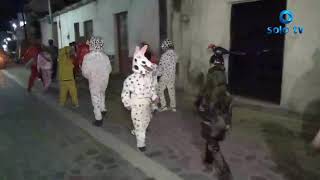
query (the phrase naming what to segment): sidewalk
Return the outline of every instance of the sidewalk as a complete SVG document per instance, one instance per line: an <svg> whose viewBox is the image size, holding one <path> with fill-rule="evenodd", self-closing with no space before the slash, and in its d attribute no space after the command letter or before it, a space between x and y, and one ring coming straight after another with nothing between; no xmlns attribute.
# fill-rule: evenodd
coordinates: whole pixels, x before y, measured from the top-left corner
<svg viewBox="0 0 320 180"><path fill-rule="evenodd" d="M177 103L178 110L176 113L170 112L157 113L150 123L150 130L147 135L147 141L148 147L146 156L166 167L184 179L189 180L213 180L213 174L204 173L201 158L203 146L203 141L199 133L200 131L199 120L192 107L192 100L185 97L183 93L177 92ZM257 123L263 122L270 123L274 122L293 130L299 128L301 124L296 115L277 113L271 113L260 108L241 107L237 106L234 110L233 128L231 133L222 145L222 151L231 168L235 180L283 180L283 174L278 167L279 164L273 161L275 159L273 151L267 143L263 130ZM129 112L123 108L120 98L120 92L122 88L122 81L120 77L111 77L107 93L107 101L108 115L105 119L103 129L107 132L112 134L135 149L135 138L128 132L131 127L131 122ZM74 112L91 121L94 120L87 82L82 80L78 85L78 90L80 105L78 109L69 108ZM7 71L22 81L27 83L29 72L24 68L18 66L8 68ZM58 95L58 85L55 83L46 96L47 101L54 101L57 105ZM40 82L38 82L35 88L41 88Z"/></svg>

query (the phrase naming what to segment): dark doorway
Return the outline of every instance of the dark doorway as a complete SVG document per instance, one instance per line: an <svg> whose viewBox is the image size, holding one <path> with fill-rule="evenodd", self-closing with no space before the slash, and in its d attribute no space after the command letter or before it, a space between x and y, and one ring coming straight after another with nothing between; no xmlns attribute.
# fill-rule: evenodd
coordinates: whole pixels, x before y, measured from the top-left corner
<svg viewBox="0 0 320 180"><path fill-rule="evenodd" d="M116 29L117 37L118 55L120 72L125 75L129 74L131 71L131 66L132 62L128 56L129 55L128 40L127 12L123 12L115 15L116 21Z"/></svg>
<svg viewBox="0 0 320 180"><path fill-rule="evenodd" d="M160 26L159 24L160 32L159 30L160 34L160 43L167 38L168 38L167 27L167 0L159 0L159 16Z"/></svg>
<svg viewBox="0 0 320 180"><path fill-rule="evenodd" d="M58 47L59 43L58 40L59 42L58 35L58 27L57 22L54 22L53 25L53 33L52 38L53 36L54 45Z"/></svg>
<svg viewBox="0 0 320 180"><path fill-rule="evenodd" d="M90 39L91 37L92 35L93 37L93 21L91 20L87 20L89 21L85 21L84 24L84 35L86 39Z"/></svg>
<svg viewBox="0 0 320 180"><path fill-rule="evenodd" d="M79 23L74 23L74 30L75 36L75 40L77 43L80 37L80 32Z"/></svg>
<svg viewBox="0 0 320 180"><path fill-rule="evenodd" d="M269 0L262 0L260 1L236 4L232 5L231 26L231 49L246 51L248 55L242 56L231 55L229 61L229 76L231 92L234 94L276 103L280 103L282 78L284 41L284 35L269 35L266 33L269 26L280 26L279 17L280 12L286 8L286 1L284 0L279 1Z"/></svg>

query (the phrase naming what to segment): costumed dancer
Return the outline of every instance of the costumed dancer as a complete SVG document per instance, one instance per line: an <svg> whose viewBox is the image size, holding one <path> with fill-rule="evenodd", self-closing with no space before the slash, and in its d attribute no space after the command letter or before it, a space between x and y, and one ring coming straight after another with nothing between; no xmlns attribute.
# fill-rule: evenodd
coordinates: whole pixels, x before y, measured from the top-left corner
<svg viewBox="0 0 320 180"><path fill-rule="evenodd" d="M151 119L151 104L159 100L158 98L155 87L153 83L154 79L152 75L153 65L145 56L147 50L147 46L143 46L141 49L137 46L134 53L132 66L133 74L129 75L125 80L123 85L123 89L121 95L122 101L125 107L129 110L131 110L131 117L133 122L134 128L134 133L136 137L137 147L140 151L144 152L146 149L146 145L145 141L146 137L146 131Z"/></svg>
<svg viewBox="0 0 320 180"><path fill-rule="evenodd" d="M224 63L223 54L229 52L223 48L210 45L209 48L213 50L213 54L210 59L210 67L207 75L207 79L203 87L201 88L199 97L196 103L197 108L199 114L202 119L201 125L202 125L201 133L203 138L206 140L204 162L208 170L212 170L212 167L214 167L218 176L219 180L228 180L232 179L232 175L230 169L221 152L219 143L224 140L226 133L230 128L231 124L232 112L232 98L227 91L227 84Z"/></svg>
<svg viewBox="0 0 320 180"><path fill-rule="evenodd" d="M170 97L170 107L173 112L176 112L176 103L175 88L176 68L176 64L178 60L178 56L174 50L174 46L172 41L168 39L167 39L162 42L161 47L163 54L161 55L159 64L157 72L157 76L159 76L158 91L158 95L159 93L161 107L160 111L164 111L168 110L167 103L165 98L164 91L166 89L168 89L169 99Z"/></svg>
<svg viewBox="0 0 320 180"><path fill-rule="evenodd" d="M59 58L58 65L58 73L60 84L60 93L59 102L61 106L64 106L67 98L68 93L70 94L73 106L76 107L80 106L79 105L78 100L77 90L73 72L74 65L73 65L71 56L70 51L71 51L69 46L68 46L61 49L60 48L58 60Z"/></svg>
<svg viewBox="0 0 320 180"><path fill-rule="evenodd" d="M44 85L44 83L42 79L41 74L38 70L37 67L37 59L39 52L40 54L41 49L39 45L38 44L34 44L29 48L27 49L22 58L24 63L25 63L27 67L32 67L30 68L31 72L29 78L28 85L28 89L27 87L28 92L31 92L33 86L35 81L40 77Z"/></svg>
<svg viewBox="0 0 320 180"><path fill-rule="evenodd" d="M93 124L96 126L102 126L103 122L103 116L105 116L107 110L105 106L105 92L108 85L109 78L110 72L111 74L112 69L109 58L103 51L104 47L104 43L101 37L91 37L89 42L90 52L84 56L82 67L82 73L84 77L88 79L92 103L94 110L95 120Z"/></svg>
<svg viewBox="0 0 320 180"><path fill-rule="evenodd" d="M39 73L40 71L43 79L44 85L44 90L47 91L50 86L50 85L52 81L52 68L53 64L52 59L50 54L44 50L38 54L37 61L37 69Z"/></svg>

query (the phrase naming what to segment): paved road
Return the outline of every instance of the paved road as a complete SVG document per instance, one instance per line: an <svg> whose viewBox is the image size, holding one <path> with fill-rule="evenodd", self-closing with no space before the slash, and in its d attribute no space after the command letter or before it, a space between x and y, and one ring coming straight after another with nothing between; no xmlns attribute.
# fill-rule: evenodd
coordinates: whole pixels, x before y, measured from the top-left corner
<svg viewBox="0 0 320 180"><path fill-rule="evenodd" d="M131 165L109 149L93 140L90 136L72 124L60 114L44 105L34 97L6 77L0 71L0 173L0 180L92 180L108 179L117 180L153 180L144 175L140 170Z"/></svg>

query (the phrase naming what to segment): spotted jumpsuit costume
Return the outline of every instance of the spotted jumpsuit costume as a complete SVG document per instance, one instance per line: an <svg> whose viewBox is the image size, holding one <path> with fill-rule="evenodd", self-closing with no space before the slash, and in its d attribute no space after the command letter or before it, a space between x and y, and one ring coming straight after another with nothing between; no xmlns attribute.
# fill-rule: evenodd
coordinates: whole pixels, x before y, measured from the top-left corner
<svg viewBox="0 0 320 180"><path fill-rule="evenodd" d="M161 56L160 61L157 72L157 75L161 77L160 78L158 85L158 92L160 99L161 107L162 109L166 107L167 105L164 93L164 89L168 89L168 91L170 99L170 107L172 108L176 108L175 86L176 65L178 57L176 53L173 49L173 44L170 40L166 40L162 43L161 47L164 52Z"/></svg>
<svg viewBox="0 0 320 180"><path fill-rule="evenodd" d="M94 110L95 120L102 120L102 112L106 112L105 101L105 92L108 85L109 78L110 72L111 74L112 69L109 58L103 51L104 44L103 40L99 37L91 37L89 44L90 48L90 52L84 56L84 58L81 70L84 77L88 79L91 98Z"/></svg>
<svg viewBox="0 0 320 180"><path fill-rule="evenodd" d="M156 92L155 82L152 75L153 65L144 55L147 45L142 48L137 47L133 59L133 67L132 65L133 74L129 75L125 80L123 85L123 89L121 95L122 101L124 105L127 109L131 110L131 117L133 122L134 128L134 135L136 136L137 144L137 148L142 148L146 146L145 141L146 135L146 131L151 119L151 104L158 98Z"/></svg>

